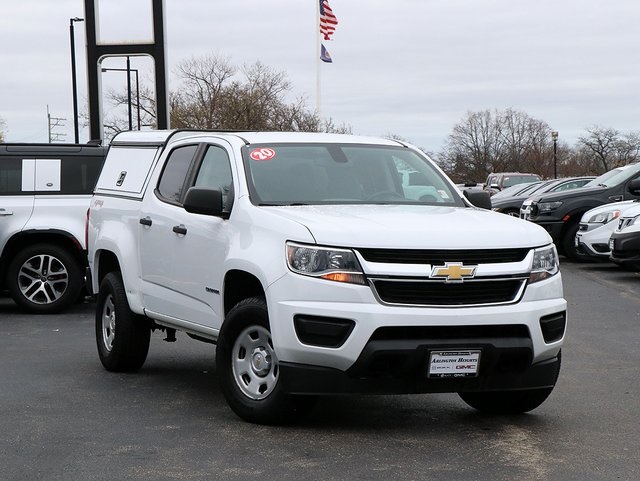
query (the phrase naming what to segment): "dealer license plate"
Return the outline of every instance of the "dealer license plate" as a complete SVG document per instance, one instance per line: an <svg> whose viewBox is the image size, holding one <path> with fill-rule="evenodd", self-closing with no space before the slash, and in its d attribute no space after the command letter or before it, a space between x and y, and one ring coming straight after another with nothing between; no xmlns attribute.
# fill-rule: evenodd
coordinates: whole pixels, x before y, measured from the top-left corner
<svg viewBox="0 0 640 481"><path fill-rule="evenodd" d="M455 351L431 351L430 354L427 373L429 378L443 378L478 377L479 365L481 350L457 350Z"/></svg>

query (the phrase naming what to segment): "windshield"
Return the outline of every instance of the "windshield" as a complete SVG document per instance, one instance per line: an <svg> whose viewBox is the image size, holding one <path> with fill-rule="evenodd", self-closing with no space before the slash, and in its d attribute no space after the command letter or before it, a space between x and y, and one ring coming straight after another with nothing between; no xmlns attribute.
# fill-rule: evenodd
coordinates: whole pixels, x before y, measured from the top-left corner
<svg viewBox="0 0 640 481"><path fill-rule="evenodd" d="M640 170L640 163L636 163L610 170L589 182L584 187L600 186L607 187L618 185L624 182L635 174Z"/></svg>
<svg viewBox="0 0 640 481"><path fill-rule="evenodd" d="M514 175L504 176L502 188L508 187L522 183L535 181L540 180L539 176L531 174L527 175Z"/></svg>
<svg viewBox="0 0 640 481"><path fill-rule="evenodd" d="M404 147L350 144L297 144L273 144L251 145L243 148L243 155L252 203L260 205L326 204L417 204L465 206L459 194L441 173L426 159L414 151Z"/></svg>

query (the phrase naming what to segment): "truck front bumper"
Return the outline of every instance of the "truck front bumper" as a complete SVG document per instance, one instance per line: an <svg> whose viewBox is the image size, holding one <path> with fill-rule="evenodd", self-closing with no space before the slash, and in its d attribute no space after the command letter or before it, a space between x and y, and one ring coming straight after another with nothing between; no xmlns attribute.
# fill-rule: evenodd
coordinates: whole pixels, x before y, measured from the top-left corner
<svg viewBox="0 0 640 481"><path fill-rule="evenodd" d="M305 366L312 370L325 368L341 372L349 379L376 377L380 372L395 373L407 370L415 373L424 371L430 352L437 350L477 350L481 351L480 372L522 376L534 365L557 357L564 340L567 302L562 298L562 287L560 273L546 280L528 285L522 297L516 303L470 307L460 306L425 307L386 305L379 302L369 287L341 283L288 274L269 287L266 293L273 344L280 363L284 366ZM476 379L467 383L476 385L489 381ZM439 385L430 380L429 385Z"/></svg>
<svg viewBox="0 0 640 481"><path fill-rule="evenodd" d="M485 344L477 377L428 378L427 373L428 356L430 351L428 342L419 341L413 349L406 346L387 346L389 350L376 350L366 349L353 367L346 371L331 368L285 362L280 362L280 372L287 391L296 394L346 394L351 393L396 394L516 390L549 388L555 386L560 370L560 352L552 358L533 364L525 364L526 354L512 348L505 349Z"/></svg>

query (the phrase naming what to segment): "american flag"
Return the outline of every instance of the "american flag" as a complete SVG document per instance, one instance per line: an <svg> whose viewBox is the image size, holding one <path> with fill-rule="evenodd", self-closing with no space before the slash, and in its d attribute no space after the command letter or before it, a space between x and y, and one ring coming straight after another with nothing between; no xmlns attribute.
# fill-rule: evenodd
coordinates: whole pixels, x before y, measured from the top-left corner
<svg viewBox="0 0 640 481"><path fill-rule="evenodd" d="M320 22L320 32L323 36L324 40L330 40L331 35L335 32L335 28L338 23L337 17L333 13L331 8L329 5L328 0L319 0Z"/></svg>

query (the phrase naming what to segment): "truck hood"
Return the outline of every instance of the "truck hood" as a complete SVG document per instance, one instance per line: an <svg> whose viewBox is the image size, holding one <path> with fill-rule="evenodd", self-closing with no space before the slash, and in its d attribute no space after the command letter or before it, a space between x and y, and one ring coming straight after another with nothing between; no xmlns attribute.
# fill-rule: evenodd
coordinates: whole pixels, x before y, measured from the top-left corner
<svg viewBox="0 0 640 481"><path fill-rule="evenodd" d="M632 202L629 206L624 206L621 208L621 212L620 217L623 218L632 218L637 216L640 215L640 203L636 202Z"/></svg>
<svg viewBox="0 0 640 481"><path fill-rule="evenodd" d="M543 202L564 201L570 199L586 196L596 196L608 189L608 187L594 186L589 187L582 187L559 192L536 195L532 196L537 202Z"/></svg>
<svg viewBox="0 0 640 481"><path fill-rule="evenodd" d="M550 243L551 239L545 230L535 224L502 214L474 208L403 205L317 205L305 206L262 207L273 214L293 221L306 227L318 244L342 247L370 247L416 249L487 249L542 246Z"/></svg>

